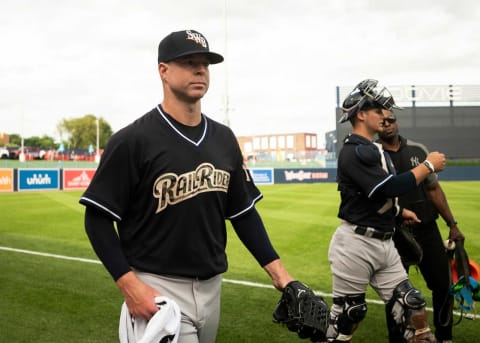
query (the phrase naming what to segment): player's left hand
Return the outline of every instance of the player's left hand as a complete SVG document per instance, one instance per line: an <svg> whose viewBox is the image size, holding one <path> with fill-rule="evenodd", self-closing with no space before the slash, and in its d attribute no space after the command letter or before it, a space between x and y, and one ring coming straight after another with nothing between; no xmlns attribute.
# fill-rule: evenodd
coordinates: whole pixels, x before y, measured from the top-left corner
<svg viewBox="0 0 480 343"><path fill-rule="evenodd" d="M264 266L264 269L272 279L272 283L275 288L282 293L287 284L293 280L292 276L291 276L283 265L280 259L277 259Z"/></svg>
<svg viewBox="0 0 480 343"><path fill-rule="evenodd" d="M449 240L456 241L464 241L465 239L464 235L463 234L459 229L457 226L457 224L455 224L450 227L449 238Z"/></svg>
<svg viewBox="0 0 480 343"><path fill-rule="evenodd" d="M322 297L317 295L306 285L298 281L292 281L284 288L282 296L273 313L273 317L275 322L286 325L289 330L297 333L298 336L303 339L309 338L313 342L325 342L329 316L329 310L328 306Z"/></svg>

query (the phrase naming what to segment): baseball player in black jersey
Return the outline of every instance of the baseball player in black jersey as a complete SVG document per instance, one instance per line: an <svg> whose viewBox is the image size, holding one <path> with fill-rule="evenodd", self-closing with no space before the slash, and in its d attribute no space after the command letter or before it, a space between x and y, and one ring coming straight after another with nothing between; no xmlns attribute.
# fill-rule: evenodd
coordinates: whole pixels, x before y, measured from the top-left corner
<svg viewBox="0 0 480 343"><path fill-rule="evenodd" d="M413 221L419 221L414 212L399 207L395 197L414 188L433 172L442 170L445 165L445 156L437 152L430 153L425 160L413 169L397 175L387 153L383 152L381 145L373 142L374 136L383 129L383 110L395 107L393 99L386 88L380 89L377 81L368 79L359 83L343 102L343 115L339 122L351 121L353 132L347 136L338 157L337 182L341 197L341 201L338 215L341 221L331 240L328 254L333 276L333 304L331 308L331 320L327 334L330 342L351 342L354 331L365 317L367 312L365 297L367 286L371 285L385 303L386 309L394 318L393 325L388 329L401 332L405 342L434 342L435 340L429 328L424 298L421 293L412 286L392 240L397 218Z"/></svg>
<svg viewBox="0 0 480 343"><path fill-rule="evenodd" d="M92 182L80 199L80 203L86 206L85 227L93 248L122 292L130 315L137 321L147 321L159 310L154 301L155 296L165 296L176 301L181 311L181 325L178 343L210 343L215 341L219 321L221 274L227 270L226 245L226 219L230 220L238 236L258 262L270 276L275 287L280 291L293 279L283 266L269 239L255 205L262 196L244 165L241 152L233 132L227 127L212 120L201 112L201 100L209 88L209 65L223 62L222 56L209 50L208 42L202 34L193 30L172 32L160 42L158 50L158 69L163 87L163 102L147 113L113 135L108 143Z"/></svg>
<svg viewBox="0 0 480 343"><path fill-rule="evenodd" d="M399 205L415 212L421 222L415 223L409 227L423 251L423 257L418 265L428 287L432 292L432 297L434 316L435 336L439 342L452 342L452 309L453 297L450 293L450 264L436 220L440 214L450 229L448 237L450 241L464 241L464 237L459 229L448 204L447 199L438 181L436 173L432 173L415 189L399 197ZM389 154L397 172L402 173L415 167L425 160L429 152L425 146L400 136L397 119L392 111L384 110L384 128L379 134L378 141ZM397 245L400 255L405 254L401 247Z"/></svg>

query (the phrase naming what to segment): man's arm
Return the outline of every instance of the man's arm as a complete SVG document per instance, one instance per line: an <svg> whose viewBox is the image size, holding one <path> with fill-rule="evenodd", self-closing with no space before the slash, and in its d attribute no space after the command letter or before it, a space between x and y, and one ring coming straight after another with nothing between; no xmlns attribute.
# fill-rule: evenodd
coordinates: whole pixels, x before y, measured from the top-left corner
<svg viewBox="0 0 480 343"><path fill-rule="evenodd" d="M444 170L446 161L444 154L437 152L430 152L424 162L419 165L411 170L415 177L417 186L426 178L432 173L437 172Z"/></svg>
<svg viewBox="0 0 480 343"><path fill-rule="evenodd" d="M461 231L458 229L457 224L451 211L445 194L438 181L432 183L427 185L427 193L432 203L438 212L445 221L450 228L449 239L454 241L459 240L464 240L465 238Z"/></svg>
<svg viewBox="0 0 480 343"><path fill-rule="evenodd" d="M272 283L277 290L282 291L288 283L294 280L292 276L291 276L283 265L280 259L276 259L263 267L264 269L271 278L272 279Z"/></svg>
<svg viewBox="0 0 480 343"><path fill-rule="evenodd" d="M85 213L85 229L92 246L97 255L114 280L124 296L128 308L131 314L149 320L158 309L154 302L154 297L162 294L139 280L131 269L121 247L120 241L114 227L113 221L107 216L95 209L87 206Z"/></svg>
<svg viewBox="0 0 480 343"><path fill-rule="evenodd" d="M410 170L389 178L378 190L388 197L395 197L406 193L414 189L432 173L442 171L445 167L445 158L444 154L437 152L431 152L427 157L424 163L422 163Z"/></svg>
<svg viewBox="0 0 480 343"><path fill-rule="evenodd" d="M122 249L120 241L115 229L112 219L95 208L87 206L85 212L84 224L86 233L95 252L107 270L115 281L130 270L130 267Z"/></svg>

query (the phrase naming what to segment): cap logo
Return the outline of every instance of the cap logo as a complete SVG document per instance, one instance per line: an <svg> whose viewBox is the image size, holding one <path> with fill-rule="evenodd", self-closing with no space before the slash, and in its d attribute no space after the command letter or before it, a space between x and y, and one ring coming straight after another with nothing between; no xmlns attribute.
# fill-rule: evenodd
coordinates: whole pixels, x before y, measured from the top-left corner
<svg viewBox="0 0 480 343"><path fill-rule="evenodd" d="M207 42L205 38L200 34L196 32L193 32L189 30L186 31L188 41L189 40L193 40L196 43L200 45L205 48L207 48Z"/></svg>

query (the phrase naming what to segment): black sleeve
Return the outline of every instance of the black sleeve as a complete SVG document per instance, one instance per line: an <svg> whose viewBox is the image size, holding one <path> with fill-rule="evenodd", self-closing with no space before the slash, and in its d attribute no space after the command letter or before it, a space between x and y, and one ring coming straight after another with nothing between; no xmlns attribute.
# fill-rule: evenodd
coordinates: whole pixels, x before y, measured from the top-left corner
<svg viewBox="0 0 480 343"><path fill-rule="evenodd" d="M266 265L279 257L272 245L260 216L255 208L254 208L241 216L231 220L234 229L242 242L262 267Z"/></svg>
<svg viewBox="0 0 480 343"><path fill-rule="evenodd" d="M414 175L412 171L409 171L396 175L387 180L379 190L378 192L387 197L394 197L402 195L410 191L415 189L417 187L416 180Z"/></svg>
<svg viewBox="0 0 480 343"><path fill-rule="evenodd" d="M108 216L87 205L85 215L85 229L92 246L95 252L107 270L115 281L116 281L124 274L130 271L130 267L121 247L120 241L116 232L113 222Z"/></svg>

